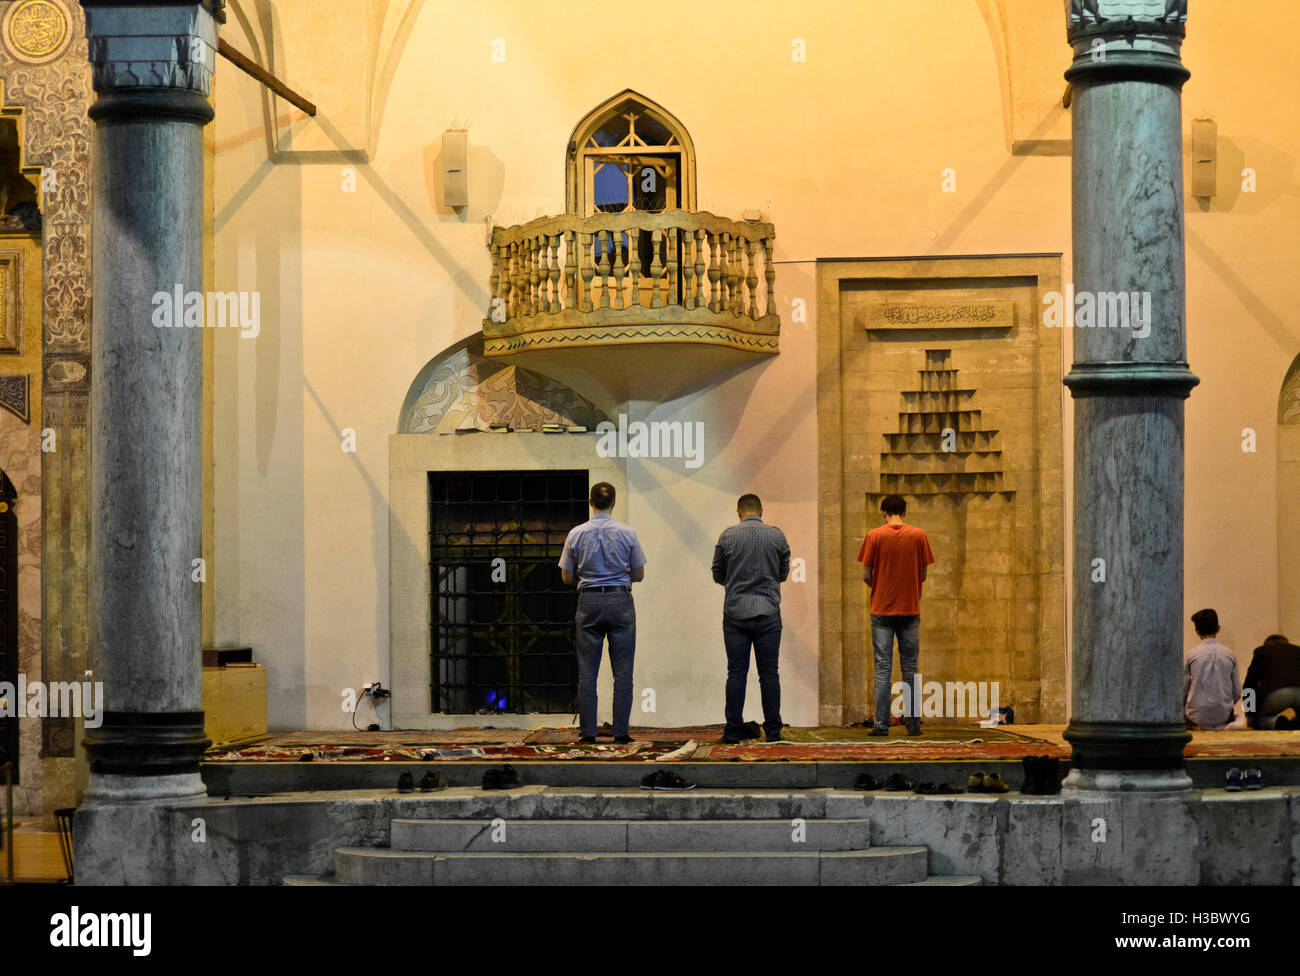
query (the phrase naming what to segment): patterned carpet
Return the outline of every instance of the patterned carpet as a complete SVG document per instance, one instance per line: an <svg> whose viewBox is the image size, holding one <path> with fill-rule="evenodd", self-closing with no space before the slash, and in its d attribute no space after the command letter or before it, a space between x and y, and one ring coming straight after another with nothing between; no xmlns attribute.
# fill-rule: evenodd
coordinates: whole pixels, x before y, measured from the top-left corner
<svg viewBox="0 0 1300 976"><path fill-rule="evenodd" d="M631 745L619 746L604 738L595 745L579 744L577 729L557 728L531 730L480 728L437 731L365 732L306 731L279 733L253 744L210 749L204 760L211 762L399 761L476 762L547 761L835 762L966 761L1017 759L1026 755L1048 755L1068 760L1070 753L1061 725L1022 725L985 729L972 726L925 726L920 737L907 737L901 728L892 729L889 738L871 738L866 727L787 728L783 733L789 741L774 744L752 739L735 745L721 744L722 725L666 729L633 727ZM1195 732L1185 756L1204 759L1300 758L1300 732Z"/></svg>

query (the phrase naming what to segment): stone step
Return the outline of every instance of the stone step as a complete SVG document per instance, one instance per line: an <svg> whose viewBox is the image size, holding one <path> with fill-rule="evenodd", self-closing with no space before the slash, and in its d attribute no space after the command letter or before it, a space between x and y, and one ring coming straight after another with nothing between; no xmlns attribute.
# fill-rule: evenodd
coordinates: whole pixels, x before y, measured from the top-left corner
<svg viewBox="0 0 1300 976"><path fill-rule="evenodd" d="M637 820L621 819L599 820L434 820L396 819L392 821L390 848L394 851L463 853L468 852L504 853L627 852L665 853L678 851L800 853L818 851L861 851L870 848L870 822L865 819Z"/></svg>
<svg viewBox="0 0 1300 976"><path fill-rule="evenodd" d="M983 882L979 876L948 876L932 875L921 881L903 882L896 886L981 886ZM283 880L283 886L354 886L338 880L335 876L286 876Z"/></svg>
<svg viewBox="0 0 1300 976"><path fill-rule="evenodd" d="M349 884L397 886L450 885L894 885L926 880L928 853L924 847L876 848L867 851L782 853L747 852L466 853L457 854L349 847L335 851L336 880Z"/></svg>
<svg viewBox="0 0 1300 976"><path fill-rule="evenodd" d="M499 817L509 820L742 820L844 819L862 817L869 794L849 789L793 791L785 790L693 790L678 792L650 791L633 788L599 790L529 785L512 790L486 791L476 788L453 788L429 794L372 794L367 797L377 817L387 812L387 819L443 820L462 819L487 821Z"/></svg>

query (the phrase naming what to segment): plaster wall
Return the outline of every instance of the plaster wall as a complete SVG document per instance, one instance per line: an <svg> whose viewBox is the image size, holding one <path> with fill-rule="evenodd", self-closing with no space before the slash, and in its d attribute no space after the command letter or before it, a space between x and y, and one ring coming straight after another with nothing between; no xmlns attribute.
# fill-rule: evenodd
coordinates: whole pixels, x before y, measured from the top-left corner
<svg viewBox="0 0 1300 976"><path fill-rule="evenodd" d="M669 108L689 128L698 156L699 208L735 218L754 207L776 226L781 354L668 404L630 404L632 418L705 421L708 457L700 469L642 460L629 466L627 509L651 560L643 593L638 679L659 688L661 724L720 721L723 662L718 622L721 594L706 575L714 537L732 518L736 495L756 490L807 564L807 582L786 584L785 720L817 722L817 474L814 259L821 257L1064 252L1064 279L1070 270L1069 157L1011 154L1006 99L1001 55L980 4L937 0L803 5L665 1L657 10L673 41L628 42L646 29L619 9L581 0L556 11L504 2L387 5L387 18L362 5L302 0L231 18L223 35L315 101L320 113L310 121L223 62L217 70L215 288L259 290L263 325L257 339L215 335L215 631L218 642L250 643L270 671L272 727L341 728L340 690L390 676L388 443L412 378L437 353L481 328L489 279L484 223L507 225L564 210L564 143L578 118L623 87L640 91ZM1202 380L1188 404L1186 610L1215 605L1244 669L1251 648L1278 625L1275 399L1300 342L1292 232L1300 216L1294 163L1300 136L1284 114L1300 14L1280 0L1268 0L1251 17L1280 29L1250 30L1228 3L1194 8L1183 58L1193 74L1184 91L1184 129L1198 116L1219 121L1219 195L1187 206L1189 363ZM1017 4L1016 52L1066 68L1069 56L1059 2ZM455 212L438 206L436 173L442 131L469 125L469 207ZM1070 401L1064 398L1065 514L1070 511ZM1056 135L1064 112L1053 99L1042 130ZM1257 431L1256 450L1241 450L1245 427ZM341 450L345 429L356 433L356 453ZM1256 172L1255 190L1241 190L1245 167ZM946 168L955 176L955 193L942 188Z"/></svg>

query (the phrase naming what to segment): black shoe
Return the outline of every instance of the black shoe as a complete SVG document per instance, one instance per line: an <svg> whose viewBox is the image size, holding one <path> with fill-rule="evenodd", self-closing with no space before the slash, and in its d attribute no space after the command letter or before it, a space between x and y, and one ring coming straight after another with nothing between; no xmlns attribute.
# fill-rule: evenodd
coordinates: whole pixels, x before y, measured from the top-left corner
<svg viewBox="0 0 1300 976"><path fill-rule="evenodd" d="M931 782L923 782L915 786L915 793L925 795L935 795L939 793L939 786Z"/></svg>
<svg viewBox="0 0 1300 976"><path fill-rule="evenodd" d="M789 742L789 740L784 737L779 733L772 735L767 735L765 741L769 743Z"/></svg>
<svg viewBox="0 0 1300 976"><path fill-rule="evenodd" d="M868 791L882 789L882 784L878 779L867 773L862 773L856 778L853 789Z"/></svg>
<svg viewBox="0 0 1300 976"><path fill-rule="evenodd" d="M446 781L433 771L428 771L421 780L419 785L422 792L431 792L446 789L447 785Z"/></svg>
<svg viewBox="0 0 1300 976"><path fill-rule="evenodd" d="M737 745L742 741L738 738L725 736L720 740L722 744L733 745Z"/></svg>
<svg viewBox="0 0 1300 976"><path fill-rule="evenodd" d="M683 778L668 770L658 770L642 778L641 789L664 791L680 791L693 789L696 784Z"/></svg>
<svg viewBox="0 0 1300 976"><path fill-rule="evenodd" d="M409 793L413 792L414 786L414 780L412 772L404 772L399 775L398 785L397 788L399 793Z"/></svg>
<svg viewBox="0 0 1300 976"><path fill-rule="evenodd" d="M635 741L630 735L619 737L615 737L613 741L615 744L624 745L630 744Z"/></svg>
<svg viewBox="0 0 1300 976"><path fill-rule="evenodd" d="M867 734L870 736L878 736L887 737L889 734L889 726L873 726L872 730Z"/></svg>
<svg viewBox="0 0 1300 976"><path fill-rule="evenodd" d="M583 736L579 738L579 743L584 744L588 744L592 745L596 744L597 740L595 736Z"/></svg>
<svg viewBox="0 0 1300 976"><path fill-rule="evenodd" d="M507 765L500 768L490 768L484 772L482 786L483 790L500 790L516 788L522 785L519 775L511 766Z"/></svg>
<svg viewBox="0 0 1300 976"><path fill-rule="evenodd" d="M762 736L762 730L758 723L753 721L744 723L742 733L742 737L746 739L760 739Z"/></svg>
<svg viewBox="0 0 1300 976"><path fill-rule="evenodd" d="M1040 769L1039 784L1043 795L1059 795L1061 786L1060 767L1060 759L1055 757L1038 756Z"/></svg>
<svg viewBox="0 0 1300 976"><path fill-rule="evenodd" d="M1020 792L1024 795L1044 795L1042 779L1043 769L1043 757L1025 756L1022 760L1024 776Z"/></svg>
<svg viewBox="0 0 1300 976"><path fill-rule="evenodd" d="M921 735L921 724L919 719L913 719L906 722L907 735L912 736L917 736Z"/></svg>
<svg viewBox="0 0 1300 976"><path fill-rule="evenodd" d="M885 780L884 789L888 791L908 791L912 790L914 785L912 781L898 773L893 773Z"/></svg>

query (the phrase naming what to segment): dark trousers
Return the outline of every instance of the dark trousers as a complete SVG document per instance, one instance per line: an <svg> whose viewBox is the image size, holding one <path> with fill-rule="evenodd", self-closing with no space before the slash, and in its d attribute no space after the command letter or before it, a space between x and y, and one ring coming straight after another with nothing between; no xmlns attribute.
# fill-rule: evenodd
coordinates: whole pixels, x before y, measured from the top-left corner
<svg viewBox="0 0 1300 976"><path fill-rule="evenodd" d="M610 663L613 674L613 729L615 737L628 736L633 693L633 671L636 631L635 609L631 593L626 591L590 592L580 589L575 620L577 628L576 639L578 674L578 696L581 736L595 738L597 730L597 678L605 641L608 637Z"/></svg>
<svg viewBox="0 0 1300 976"><path fill-rule="evenodd" d="M1273 690L1257 704L1255 714L1249 716L1250 727L1267 731L1274 729L1278 713L1287 708L1294 708L1300 715L1300 688L1292 687L1284 687Z"/></svg>
<svg viewBox="0 0 1300 976"><path fill-rule="evenodd" d="M759 677L765 734L770 738L778 737L783 727L780 712L780 693L778 661L782 629L780 612L774 614L745 619L734 619L723 616L723 633L728 665L725 695L725 712L726 726L724 738L740 737L744 725L743 714L751 646Z"/></svg>

